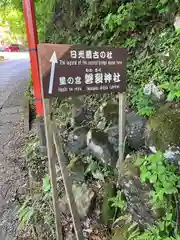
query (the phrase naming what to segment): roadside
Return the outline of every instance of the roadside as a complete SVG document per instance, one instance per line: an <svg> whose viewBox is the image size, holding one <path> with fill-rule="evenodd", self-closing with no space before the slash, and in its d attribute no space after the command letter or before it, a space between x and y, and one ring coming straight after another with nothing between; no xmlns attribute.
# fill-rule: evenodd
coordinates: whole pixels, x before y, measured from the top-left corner
<svg viewBox="0 0 180 240"><path fill-rule="evenodd" d="M14 66L11 70L11 76L10 73L11 64L3 65L6 63L2 63L1 67L0 86L1 90L0 95L0 107L1 105L0 114L0 240L11 240L15 239L17 234L18 220L18 216L17 211L20 205L19 203L21 196L25 194L26 189L27 185L27 174L23 154L23 149L26 136L24 132L23 113L24 91L25 93L28 77L28 68L27 62L22 62L24 61L17 62L14 59ZM12 62L9 59L8 62Z"/></svg>

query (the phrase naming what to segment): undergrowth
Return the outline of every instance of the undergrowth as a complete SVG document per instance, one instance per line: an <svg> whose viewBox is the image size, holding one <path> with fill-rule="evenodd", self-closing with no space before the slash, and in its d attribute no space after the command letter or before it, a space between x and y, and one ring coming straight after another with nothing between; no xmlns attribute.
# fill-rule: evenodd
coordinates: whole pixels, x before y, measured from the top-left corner
<svg viewBox="0 0 180 240"><path fill-rule="evenodd" d="M142 232L138 227L137 224L132 222L132 219L130 225L134 227L127 231L127 240L156 240L154 239L162 240L166 239L167 240L176 240L180 239L179 226L179 196L180 182L180 178L177 172L177 168L166 160L162 152L156 152L158 153L147 156L141 157L137 157L135 164L140 170L140 178L142 183L148 183L152 185L152 191L149 193L151 198L152 210L160 209L163 213L161 217L157 221L155 226L152 226ZM122 196L122 192L117 192L117 196L116 196L109 200L112 202L112 206L115 206L121 210L121 216L115 220L114 224L120 220L123 220L123 210L125 216L126 205L126 201Z"/></svg>

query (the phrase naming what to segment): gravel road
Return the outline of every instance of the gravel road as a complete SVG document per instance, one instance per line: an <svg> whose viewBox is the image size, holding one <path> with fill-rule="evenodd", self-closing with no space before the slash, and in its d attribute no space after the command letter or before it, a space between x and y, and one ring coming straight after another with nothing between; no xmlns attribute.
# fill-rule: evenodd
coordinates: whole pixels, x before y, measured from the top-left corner
<svg viewBox="0 0 180 240"><path fill-rule="evenodd" d="M18 191L22 192L25 188L26 180L25 172L23 172L23 155L22 151L24 142L23 124L22 117L23 98L29 76L29 57L28 53L0 53L0 54L5 56L6 60L0 63L0 240L13 240L16 238L17 226L17 213L18 203L16 200L16 196Z"/></svg>

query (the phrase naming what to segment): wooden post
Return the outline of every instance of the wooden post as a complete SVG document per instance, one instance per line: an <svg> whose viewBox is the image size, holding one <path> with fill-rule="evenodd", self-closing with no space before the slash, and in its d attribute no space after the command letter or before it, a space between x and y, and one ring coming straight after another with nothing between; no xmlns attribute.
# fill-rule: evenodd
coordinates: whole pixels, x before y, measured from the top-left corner
<svg viewBox="0 0 180 240"><path fill-rule="evenodd" d="M116 167L117 167L118 171L120 171L120 165L124 159L125 140L125 95L124 93L120 93L119 96L119 156Z"/></svg>
<svg viewBox="0 0 180 240"><path fill-rule="evenodd" d="M66 194L73 222L76 238L77 240L81 240L85 239L83 237L80 219L78 212L77 207L74 196L72 190L72 180L70 175L69 174L65 163L66 163L65 157L63 152L63 148L61 142L60 143L60 138L57 133L58 132L54 122L53 127L53 133L54 143L56 148L56 152L58 160L60 167L63 180Z"/></svg>
<svg viewBox="0 0 180 240"><path fill-rule="evenodd" d="M56 160L55 153L52 151L54 150L53 145L53 134L52 129L51 110L51 105L50 100L46 99L43 98L44 110L45 130L46 136L47 150L49 169L50 178L52 193L53 206L55 217L56 237L57 240L62 240L62 230L60 222L60 213L58 203L57 180L56 182L56 172L55 163L56 165L55 158Z"/></svg>

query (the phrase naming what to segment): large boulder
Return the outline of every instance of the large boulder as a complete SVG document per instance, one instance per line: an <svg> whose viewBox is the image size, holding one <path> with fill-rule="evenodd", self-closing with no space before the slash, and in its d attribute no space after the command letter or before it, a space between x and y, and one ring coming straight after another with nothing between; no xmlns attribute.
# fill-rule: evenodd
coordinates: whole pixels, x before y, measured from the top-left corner
<svg viewBox="0 0 180 240"><path fill-rule="evenodd" d="M130 157L126 158L124 162L121 163L121 173L119 177L118 184L117 184L120 189L123 193L125 197L127 204L127 213L132 216L132 220L138 223L139 227L143 229L154 225L158 217L160 216L159 213L152 210L152 206L150 203L151 198L150 195L151 189L152 189L150 185L146 183L141 183L139 175L139 169L135 167L134 163L135 159L135 155Z"/></svg>
<svg viewBox="0 0 180 240"><path fill-rule="evenodd" d="M77 183L84 182L85 180L85 173L86 165L84 164L85 163L80 160L82 159L78 159L77 162L75 157L75 160L69 163L68 168L71 175L72 181L75 182L79 182Z"/></svg>
<svg viewBox="0 0 180 240"><path fill-rule="evenodd" d="M73 117L71 123L72 121L72 125L73 127L77 126L80 126L89 124L89 122L93 120L93 115L94 115L93 111L84 106L81 107L77 108L76 108L73 114Z"/></svg>
<svg viewBox="0 0 180 240"><path fill-rule="evenodd" d="M116 166L116 162L118 157L116 152L114 151L113 146L109 141L108 138L108 134L100 130L96 129L92 129L88 132L87 137L87 145L88 147L91 151L93 156L101 162L102 164L107 165Z"/></svg>
<svg viewBox="0 0 180 240"><path fill-rule="evenodd" d="M67 151L71 153L72 154L79 154L79 152L83 149L87 147L86 140L86 136L88 132L88 128L84 127L78 127L73 130L73 131L69 133L66 146L67 147Z"/></svg>
<svg viewBox="0 0 180 240"><path fill-rule="evenodd" d="M132 150L137 150L145 145L145 136L144 136L146 124L147 121L146 118L139 116L136 113L132 112L128 112L126 115L126 133L127 139L126 144L125 155L129 153L129 148ZM118 152L119 136L119 132L118 125L113 125L113 126L106 129L106 132L108 135L109 142L113 145L115 151Z"/></svg>
<svg viewBox="0 0 180 240"><path fill-rule="evenodd" d="M72 187L72 189L76 204L77 204L77 209L81 219L85 218L90 212L93 207L94 200L95 198L95 194L92 189L87 186L87 184L73 184ZM59 208L63 213L68 214L69 214L69 208L66 195L59 201Z"/></svg>
<svg viewBox="0 0 180 240"><path fill-rule="evenodd" d="M159 151L161 151L165 153L165 157L168 159L174 160L175 162L179 162L180 160L180 103L166 103L166 104L159 108L156 112L149 120L147 124L146 133L146 143L149 148L154 152Z"/></svg>
<svg viewBox="0 0 180 240"><path fill-rule="evenodd" d="M165 97L164 90L158 86L156 86L153 82L149 82L151 83L146 84L143 89L143 91L144 95L149 96L152 101L156 104L158 103L156 102L161 102L165 100Z"/></svg>
<svg viewBox="0 0 180 240"><path fill-rule="evenodd" d="M109 141L113 144L115 151L118 151L118 132L119 134L118 126L119 106L117 102L113 101L110 101L103 103L96 112L94 118L94 120L97 124L97 128L103 130L105 130L108 134ZM140 116L126 108L126 126L127 144L131 149L136 150L143 146L145 144L144 135L145 128L146 122L146 118Z"/></svg>
<svg viewBox="0 0 180 240"><path fill-rule="evenodd" d="M113 145L114 150L118 155L119 149L119 132L118 125L115 125L113 126L106 129L105 128L105 132L108 134L108 138L109 142ZM124 156L128 155L132 150L130 147L129 142L126 141L125 148ZM140 140L139 139L137 140L135 139L136 142ZM130 136L129 137L130 139Z"/></svg>

